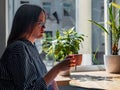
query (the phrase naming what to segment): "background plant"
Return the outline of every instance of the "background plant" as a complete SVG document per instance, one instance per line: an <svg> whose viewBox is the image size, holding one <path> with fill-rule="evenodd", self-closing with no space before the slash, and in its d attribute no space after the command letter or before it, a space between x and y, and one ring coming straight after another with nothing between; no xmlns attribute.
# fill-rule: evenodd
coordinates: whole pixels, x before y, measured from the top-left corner
<svg viewBox="0 0 120 90"><path fill-rule="evenodd" d="M109 16L109 21L107 23L109 26L109 30L111 31L112 35L112 48L111 46L112 50L112 54L114 55L118 55L118 53L120 49L118 48L118 44L120 37L120 9L117 8L120 8L120 5L117 4L112 2L112 4L111 2L109 8L108 6L108 10L109 14L108 12ZM88 20L91 22L101 29L101 30L105 31L108 35L109 34L107 29L103 26L95 21L91 20ZM115 16L115 12L117 12L117 13ZM118 9L118 11L114 11L117 10Z"/></svg>

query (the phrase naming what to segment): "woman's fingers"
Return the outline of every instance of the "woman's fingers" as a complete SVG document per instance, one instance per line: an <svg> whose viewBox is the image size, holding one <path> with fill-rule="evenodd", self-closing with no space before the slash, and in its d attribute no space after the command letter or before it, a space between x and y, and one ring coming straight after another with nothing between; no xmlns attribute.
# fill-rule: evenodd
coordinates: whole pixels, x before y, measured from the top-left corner
<svg viewBox="0 0 120 90"><path fill-rule="evenodd" d="M59 64L61 70L69 70L71 66L72 67L76 66L76 61L74 57L72 56L68 56L67 58L60 63Z"/></svg>
<svg viewBox="0 0 120 90"><path fill-rule="evenodd" d="M76 64L76 59L75 61L74 57L70 58L67 58L66 61L68 65L66 66L70 67L74 67Z"/></svg>
<svg viewBox="0 0 120 90"><path fill-rule="evenodd" d="M72 67L76 66L76 61L73 59L74 60L70 60L70 67Z"/></svg>

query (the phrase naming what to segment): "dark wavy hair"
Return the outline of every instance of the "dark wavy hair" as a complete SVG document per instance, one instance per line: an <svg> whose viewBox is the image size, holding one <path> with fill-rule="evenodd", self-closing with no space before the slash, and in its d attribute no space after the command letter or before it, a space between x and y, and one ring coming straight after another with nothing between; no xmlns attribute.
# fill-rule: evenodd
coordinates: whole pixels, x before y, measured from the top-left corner
<svg viewBox="0 0 120 90"><path fill-rule="evenodd" d="M26 5L22 5L17 11L14 17L12 25L11 32L8 39L7 44L8 45L13 42L19 39L20 39L24 38L21 36L23 35L29 32L29 33L33 33L32 32L34 25L38 20L39 16L42 11L45 13L45 11L40 7L35 5L31 5L27 4L28 5L24 4Z"/></svg>

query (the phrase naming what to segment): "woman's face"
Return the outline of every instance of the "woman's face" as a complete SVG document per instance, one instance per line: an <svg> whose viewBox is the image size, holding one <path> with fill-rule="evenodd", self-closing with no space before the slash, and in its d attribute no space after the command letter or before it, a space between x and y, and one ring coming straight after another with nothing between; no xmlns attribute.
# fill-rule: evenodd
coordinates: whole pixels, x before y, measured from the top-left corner
<svg viewBox="0 0 120 90"><path fill-rule="evenodd" d="M46 19L45 14L44 12L41 12L40 16L39 14L38 22L36 22L34 29L33 27L32 37L35 39L41 38L42 37L44 32Z"/></svg>

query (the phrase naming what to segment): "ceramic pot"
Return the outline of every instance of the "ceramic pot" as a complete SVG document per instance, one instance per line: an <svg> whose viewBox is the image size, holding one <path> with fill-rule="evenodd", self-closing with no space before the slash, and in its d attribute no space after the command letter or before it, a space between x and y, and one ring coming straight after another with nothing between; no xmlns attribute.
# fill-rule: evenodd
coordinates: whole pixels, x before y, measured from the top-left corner
<svg viewBox="0 0 120 90"><path fill-rule="evenodd" d="M110 73L120 73L120 55L104 55L104 63L106 71Z"/></svg>

